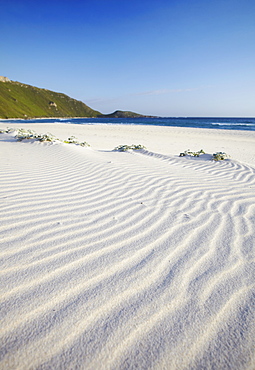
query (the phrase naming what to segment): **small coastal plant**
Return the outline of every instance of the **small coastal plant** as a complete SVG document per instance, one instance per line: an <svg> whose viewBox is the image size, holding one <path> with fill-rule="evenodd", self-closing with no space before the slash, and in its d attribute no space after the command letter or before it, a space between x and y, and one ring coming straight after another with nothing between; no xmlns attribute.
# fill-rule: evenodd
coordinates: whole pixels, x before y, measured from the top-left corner
<svg viewBox="0 0 255 370"><path fill-rule="evenodd" d="M86 142L79 142L77 138L75 136L71 136L66 140L64 140L64 143L73 144L79 145L84 147L87 146L91 146Z"/></svg>
<svg viewBox="0 0 255 370"><path fill-rule="evenodd" d="M202 148L200 151L194 152L190 151L190 149L187 150L179 154L181 155L179 155L180 157L187 156L191 156L198 157L202 154L205 154L204 150Z"/></svg>
<svg viewBox="0 0 255 370"><path fill-rule="evenodd" d="M188 149L188 150L185 151L180 153L179 155L180 157L189 156L198 157L202 154L205 154L204 150L200 149L202 150L195 152L193 152ZM230 156L224 152L217 152L213 154L212 159L216 161L224 160L228 158L230 158Z"/></svg>
<svg viewBox="0 0 255 370"><path fill-rule="evenodd" d="M59 139L55 137L55 136L50 133L45 133L47 134L42 134L36 135L36 140L40 141L41 142L50 142L59 141Z"/></svg>
<svg viewBox="0 0 255 370"><path fill-rule="evenodd" d="M75 136L71 136L65 140L63 141L66 143L70 143L77 144L78 142L77 138Z"/></svg>
<svg viewBox="0 0 255 370"><path fill-rule="evenodd" d="M114 148L115 151L119 151L122 152L130 150L135 150L146 149L145 146L141 145L142 144L136 145L132 144L134 145L120 145Z"/></svg>
<svg viewBox="0 0 255 370"><path fill-rule="evenodd" d="M8 133L15 132L15 137L18 141L29 140L33 140L43 142L62 142L70 144L75 144L84 147L91 146L86 142L79 142L76 137L72 136L68 138L69 139L63 141L54 136L53 134L49 133L41 134L37 134L34 130L21 128L17 129L7 128L8 129L3 130L5 129L0 130L0 133Z"/></svg>
<svg viewBox="0 0 255 370"><path fill-rule="evenodd" d="M224 160L229 158L230 156L224 152L217 152L213 154L213 158L212 159L216 161Z"/></svg>
<svg viewBox="0 0 255 370"><path fill-rule="evenodd" d="M16 130L13 128L5 128L7 129L2 129L0 130L0 134L9 133L13 132Z"/></svg>
<svg viewBox="0 0 255 370"><path fill-rule="evenodd" d="M28 129L24 129L20 128L22 129L18 129L16 132L15 138L19 141L33 139L35 139L36 134L35 131Z"/></svg>
<svg viewBox="0 0 255 370"><path fill-rule="evenodd" d="M29 129L24 129L20 128L22 129L18 129L16 134L15 137L18 141L28 140L30 139L42 142L51 142L58 141L58 140L55 136L50 133L42 134L38 134L34 131Z"/></svg>

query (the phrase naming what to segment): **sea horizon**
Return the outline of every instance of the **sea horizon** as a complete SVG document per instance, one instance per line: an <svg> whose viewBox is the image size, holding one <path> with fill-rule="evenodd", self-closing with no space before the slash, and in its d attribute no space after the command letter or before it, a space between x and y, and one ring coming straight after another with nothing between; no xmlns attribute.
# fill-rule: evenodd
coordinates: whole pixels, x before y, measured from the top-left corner
<svg viewBox="0 0 255 370"><path fill-rule="evenodd" d="M47 122L73 124L100 124L113 125L117 124L122 125L151 125L158 126L181 127L203 128L210 129L235 130L255 131L255 117L146 117L124 118L88 117L72 117L48 117L50 118L14 119L16 118L8 119L1 119L0 122L21 123L43 123Z"/></svg>

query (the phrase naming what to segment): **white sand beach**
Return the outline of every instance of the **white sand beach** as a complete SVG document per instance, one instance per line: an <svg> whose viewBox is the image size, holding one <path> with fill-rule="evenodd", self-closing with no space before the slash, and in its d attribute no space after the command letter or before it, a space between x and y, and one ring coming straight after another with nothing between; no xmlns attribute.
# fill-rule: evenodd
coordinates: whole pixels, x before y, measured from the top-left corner
<svg viewBox="0 0 255 370"><path fill-rule="evenodd" d="M1 167L0 184L1 209L0 222L1 242L0 369L84 369L88 370L151 369L228 369L235 370L255 368L255 132L126 125L79 125L60 123L12 124L1 121L0 127L29 128L39 133L50 132L62 140L72 135L89 143L89 148L63 143L17 142L11 134L0 134ZM112 151L120 144L143 144L147 149L125 152ZM199 157L179 157L179 153L188 149L196 151L202 149L207 153ZM218 162L210 159L212 152L227 152L232 158Z"/></svg>

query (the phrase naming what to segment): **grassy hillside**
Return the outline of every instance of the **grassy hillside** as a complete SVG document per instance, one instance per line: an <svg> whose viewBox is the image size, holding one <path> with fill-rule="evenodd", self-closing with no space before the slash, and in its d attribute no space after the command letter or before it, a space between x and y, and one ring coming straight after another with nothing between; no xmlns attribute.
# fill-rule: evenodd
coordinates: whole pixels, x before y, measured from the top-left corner
<svg viewBox="0 0 255 370"><path fill-rule="evenodd" d="M48 90L35 87L17 82L11 81L4 82L0 81L0 118L24 118L47 117L94 117L101 116L101 113L92 109L82 102L71 98L64 94L55 92Z"/></svg>

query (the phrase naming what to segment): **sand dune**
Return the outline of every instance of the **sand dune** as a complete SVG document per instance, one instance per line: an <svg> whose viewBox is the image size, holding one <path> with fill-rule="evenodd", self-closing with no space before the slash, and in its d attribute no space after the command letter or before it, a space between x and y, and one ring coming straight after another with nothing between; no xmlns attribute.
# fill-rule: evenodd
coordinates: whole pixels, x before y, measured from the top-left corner
<svg viewBox="0 0 255 370"><path fill-rule="evenodd" d="M0 220L1 246L1 369L254 369L255 365L255 289L255 162L254 155L255 133L189 129L185 131L177 128L69 125L64 124L38 125L35 130L41 132L50 131L62 139L72 134L89 142L93 148L84 148L73 145L16 142L11 135L1 134L1 216ZM214 163L207 154L198 158L181 158L178 153L191 147L198 150L202 148L210 153L223 150L232 155L230 160ZM148 149L124 153L111 151L117 144L145 144Z"/></svg>

